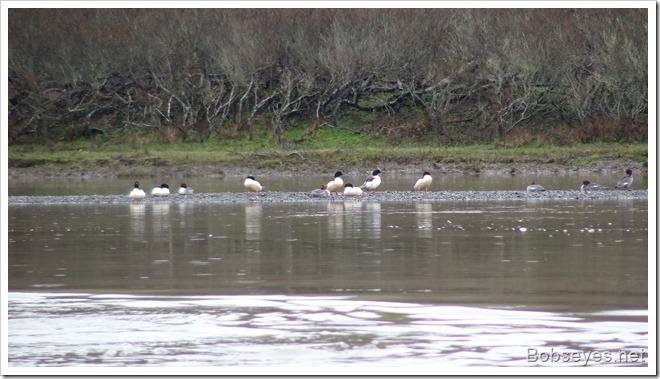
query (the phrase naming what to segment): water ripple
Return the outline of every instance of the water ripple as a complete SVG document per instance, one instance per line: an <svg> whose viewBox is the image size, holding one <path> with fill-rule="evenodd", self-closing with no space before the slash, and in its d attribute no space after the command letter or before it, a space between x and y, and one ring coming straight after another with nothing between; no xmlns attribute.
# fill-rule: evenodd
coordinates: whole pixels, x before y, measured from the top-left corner
<svg viewBox="0 0 660 379"><path fill-rule="evenodd" d="M620 352L648 352L648 312L644 310L624 311L620 310L575 314L551 312L363 300L348 296L174 296L98 295L79 293L12 293L8 296L9 367L72 366L148 367L161 366L224 366L353 367L367 364L382 367L434 365L438 367L477 366L604 366L648 366L648 359L620 362ZM585 362L586 353L610 352L614 359ZM553 361L552 353L561 360Z"/></svg>

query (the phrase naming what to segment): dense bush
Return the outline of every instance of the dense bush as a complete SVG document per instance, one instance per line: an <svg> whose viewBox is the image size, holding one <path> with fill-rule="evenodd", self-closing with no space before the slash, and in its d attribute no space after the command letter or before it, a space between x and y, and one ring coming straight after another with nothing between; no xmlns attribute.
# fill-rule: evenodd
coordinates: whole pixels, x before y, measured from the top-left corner
<svg viewBox="0 0 660 379"><path fill-rule="evenodd" d="M285 128L302 124L311 131L321 126L346 126L362 131L398 139L431 138L446 143L488 142L511 136L543 136L550 142L568 143L570 139L646 141L647 135L648 96L647 9L142 9L9 9L9 98L10 139L13 143L60 138L74 139L117 130L140 131L174 134L177 138L216 138L250 131L256 122L271 127L273 136L282 142Z"/></svg>

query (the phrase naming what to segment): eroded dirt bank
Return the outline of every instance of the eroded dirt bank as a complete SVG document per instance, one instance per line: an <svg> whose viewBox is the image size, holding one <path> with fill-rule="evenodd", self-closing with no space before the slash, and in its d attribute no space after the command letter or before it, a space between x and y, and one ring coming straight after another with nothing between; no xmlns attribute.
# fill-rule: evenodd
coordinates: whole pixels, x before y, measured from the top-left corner
<svg viewBox="0 0 660 379"><path fill-rule="evenodd" d="M330 172L336 169L348 174L368 172L376 167L361 165L349 167L328 168L302 162L284 162L276 167L260 167L259 162L238 165L197 165L187 164L181 165L133 166L114 164L90 168L82 167L60 166L55 167L35 165L27 167L8 167L8 178L32 179L47 178L78 178L82 177L99 178L123 178L136 176L205 177L243 176L247 173L262 176L283 176L316 175L320 172ZM453 173L517 175L522 174L603 173L623 174L627 168L632 168L635 173L640 174L647 173L647 167L639 163L626 160L605 160L595 164L580 166L579 164L569 165L541 162L529 162L493 163L489 162L467 163L420 162L400 163L389 163L378 165L379 169L390 174L404 174L417 173L428 170L436 174Z"/></svg>

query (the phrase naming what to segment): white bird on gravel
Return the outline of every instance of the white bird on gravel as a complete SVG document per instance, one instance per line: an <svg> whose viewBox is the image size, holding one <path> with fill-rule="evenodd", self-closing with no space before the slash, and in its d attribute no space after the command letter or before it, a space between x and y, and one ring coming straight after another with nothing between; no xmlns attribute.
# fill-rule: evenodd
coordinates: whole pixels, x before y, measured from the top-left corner
<svg viewBox="0 0 660 379"><path fill-rule="evenodd" d="M341 177L343 174L342 175L341 171L337 171L334 176L334 179L327 184L326 186L327 190L331 193L338 193L343 187L343 180Z"/></svg>
<svg viewBox="0 0 660 379"><path fill-rule="evenodd" d="M536 185L534 181L528 186L527 187L527 191L530 192L539 192L547 190L542 186L537 184Z"/></svg>
<svg viewBox="0 0 660 379"><path fill-rule="evenodd" d="M630 168L626 170L626 176L625 176L619 180L616 186L616 188L621 189L629 189L633 181L632 170Z"/></svg>
<svg viewBox="0 0 660 379"><path fill-rule="evenodd" d="M375 191L377 188L381 183L381 179L379 175L380 175L381 171L377 169L372 172L372 177L367 179L364 183L360 188L369 191Z"/></svg>
<svg viewBox="0 0 660 379"><path fill-rule="evenodd" d="M179 194L182 195L192 195L193 193L193 189L188 187L186 183L181 183L181 185L178 191Z"/></svg>
<svg viewBox="0 0 660 379"><path fill-rule="evenodd" d="M363 192L361 188L357 187L352 187L354 186L350 183L346 183L344 187L344 193L343 191L344 196L358 196L362 195Z"/></svg>
<svg viewBox="0 0 660 379"><path fill-rule="evenodd" d="M249 192L254 193L261 191L263 188L261 184L256 180L254 176L247 176L246 180L244 182L244 186Z"/></svg>
<svg viewBox="0 0 660 379"><path fill-rule="evenodd" d="M427 191L427 190L432 182L432 178L429 172L424 172L422 178L418 179L415 184L413 188L413 191Z"/></svg>
<svg viewBox="0 0 660 379"><path fill-rule="evenodd" d="M164 183L159 186L161 187L156 187L152 190L151 195L154 196L167 196L170 194L169 187L167 184Z"/></svg>
<svg viewBox="0 0 660 379"><path fill-rule="evenodd" d="M140 189L139 186L139 182L135 181L133 190L129 193L129 198L137 200L142 199L144 199L146 195L144 191L145 190Z"/></svg>

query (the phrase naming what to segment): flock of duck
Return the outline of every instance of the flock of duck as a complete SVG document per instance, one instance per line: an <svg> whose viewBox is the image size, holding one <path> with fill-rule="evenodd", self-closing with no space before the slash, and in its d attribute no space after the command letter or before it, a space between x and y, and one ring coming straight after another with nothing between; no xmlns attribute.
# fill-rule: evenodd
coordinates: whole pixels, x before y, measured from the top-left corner
<svg viewBox="0 0 660 379"><path fill-rule="evenodd" d="M362 195L364 191L374 192L380 186L381 182L380 176L381 172L378 168L372 172L372 176L366 179L364 183L360 187L356 187L351 183L344 184L342 177L343 175L341 171L336 172L333 179L325 185L321 186L321 188L313 190L310 194L313 197L327 197L334 193L337 194L343 189L343 196L358 196ZM427 191L432 181L430 173L425 171L420 179L417 180L413 187L413 191Z"/></svg>
<svg viewBox="0 0 660 379"><path fill-rule="evenodd" d="M375 169L372 173L371 177L367 178L361 186L356 187L351 183L344 183L342 177L343 175L341 171L336 172L333 179L321 187L310 192L311 197L328 197L334 194L338 195L343 188L343 196L361 196L365 191L374 192L380 186L381 182L380 176L381 172L379 169ZM427 191L432 182L432 175L426 170L413 186L413 191ZM248 175L243 184L247 192L256 193L262 191L264 187L256 180L254 176ZM615 188L629 190L633 180L632 169L626 169L626 175L617 182ZM146 197L145 191L141 189L138 181L135 181L133 190L129 193L129 198L138 200ZM168 185L164 183L150 191L151 195L157 197L170 195L170 190ZM607 187L584 180L580 191L608 190ZM189 187L183 182L178 190L178 195L189 195L193 194L193 189ZM536 192L545 191L544 187L533 182L527 188L527 192Z"/></svg>
<svg viewBox="0 0 660 379"><path fill-rule="evenodd" d="M169 185L168 186L165 182L158 187L153 188L150 195L157 197L162 197L169 196L170 192ZM129 198L138 200L146 198L146 192L140 188L139 181L135 181L133 190L129 194ZM193 189L188 187L185 183L182 183L178 191L178 194L183 195L189 195L193 194Z"/></svg>
<svg viewBox="0 0 660 379"><path fill-rule="evenodd" d="M617 183L615 187L617 189L622 189L629 190L631 185L633 181L632 169L626 169L626 175L620 179ZM609 188L595 183L591 183L589 180L584 180L581 186L581 191L608 190ZM533 182L527 187L527 192L534 192L545 191L545 188Z"/></svg>

